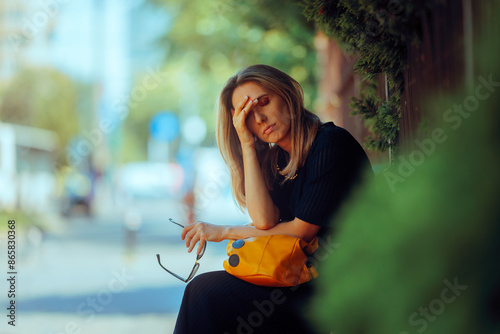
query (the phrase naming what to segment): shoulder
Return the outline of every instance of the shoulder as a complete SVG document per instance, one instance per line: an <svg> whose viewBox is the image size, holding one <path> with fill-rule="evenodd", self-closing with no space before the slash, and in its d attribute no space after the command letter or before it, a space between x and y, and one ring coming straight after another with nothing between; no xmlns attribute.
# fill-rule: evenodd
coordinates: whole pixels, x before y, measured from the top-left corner
<svg viewBox="0 0 500 334"><path fill-rule="evenodd" d="M313 144L310 150L310 154L314 155L315 154L325 150L329 151L334 150L341 150L350 149L354 147L358 147L361 148L359 144L356 140L348 131L343 128L336 125L332 122L328 122L321 125L319 129Z"/></svg>
<svg viewBox="0 0 500 334"><path fill-rule="evenodd" d="M321 125L309 152L306 162L309 171L315 176L319 176L339 164L348 165L353 160L357 160L366 156L364 151L361 146L353 136L345 129L336 125L332 121Z"/></svg>

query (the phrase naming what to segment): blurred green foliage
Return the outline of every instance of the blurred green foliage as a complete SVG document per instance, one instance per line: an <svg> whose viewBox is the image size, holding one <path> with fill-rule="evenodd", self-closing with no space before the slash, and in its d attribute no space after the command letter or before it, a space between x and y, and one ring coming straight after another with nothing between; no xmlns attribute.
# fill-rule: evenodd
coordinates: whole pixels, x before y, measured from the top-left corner
<svg viewBox="0 0 500 334"><path fill-rule="evenodd" d="M248 1L218 0L214 1L150 0L152 4L163 7L172 18L172 26L166 35L158 41L158 46L168 51L164 65L156 71L161 72L162 80L158 87L149 91L143 100L135 102L133 96L129 102L130 112L126 122L126 141L135 136L142 143L136 147L135 153L130 149L125 160L144 158L149 119L157 112L163 110L172 110L180 116L181 122L190 115L199 115L207 122L208 132L204 145L214 144L215 120L214 107L219 93L227 79L245 66L257 63L265 63L279 68L294 77L304 88L307 107L311 108L316 96L316 56L313 43L314 27L308 23L302 14L302 8L292 1L252 0ZM140 85L144 77L138 77L135 81L135 86Z"/></svg>
<svg viewBox="0 0 500 334"><path fill-rule="evenodd" d="M400 126L399 127L401 115L400 112L394 112L400 110L400 103L399 99L394 99L384 100L377 94L377 81L373 79L364 81L361 86L361 92L359 97L351 97L350 107L352 116L359 114L365 125L373 135L369 135L366 139L365 146L368 150L373 150L382 152L391 147L395 150L397 147L396 142L398 138Z"/></svg>
<svg viewBox="0 0 500 334"><path fill-rule="evenodd" d="M7 222L10 220L15 220L16 222L16 228L20 228L18 227L24 228L27 222L31 220L31 217L23 211L17 210L9 212L3 211L5 210L0 210L0 221L4 222L6 223L1 224L0 227L0 232L4 232L8 230L8 226Z"/></svg>
<svg viewBox="0 0 500 334"><path fill-rule="evenodd" d="M394 192L390 191L383 174L376 184L371 184L355 198L337 221L338 227L334 240L340 246L319 268L318 293L314 301L311 316L317 322L320 333L393 334L423 333L430 334L500 333L500 269L498 261L500 233L498 200L500 196L500 157L498 153L500 138L498 133L500 97L498 83L487 99L479 101L479 106L455 129L448 122L434 123L429 126L445 131L446 139L443 143L434 142L434 149L424 155L424 162L405 175ZM500 28L497 18L500 14L500 5L491 3L486 4L481 16L488 25L483 27L480 42L475 49L476 75L486 78L492 76L494 82L500 82L500 46L496 41ZM427 109L440 116L453 105L479 93L465 90L438 102L430 96ZM401 170L389 171L401 175ZM474 89L481 83L476 80Z"/></svg>
<svg viewBox="0 0 500 334"><path fill-rule="evenodd" d="M59 146L57 154L61 157L61 163L65 162L63 152L68 142L78 132L77 103L77 85L68 77L54 69L48 68L25 68L6 84L0 93L0 121L41 128L56 132L59 139Z"/></svg>
<svg viewBox="0 0 500 334"><path fill-rule="evenodd" d="M367 138L366 147L371 150L383 151L391 147L397 150L400 112L400 99L404 89L403 78L403 72L407 64L407 44L419 42L423 18L437 5L445 0L405 1L389 0L302 0L305 8L304 15L310 20L316 23L325 34L334 38L345 51L356 54L358 58L354 67L355 71L362 75L367 84L361 85L361 93L359 98L353 98L351 105L353 115L360 114L373 136ZM387 84L389 91L388 100L380 96L369 87L377 84L378 75L384 75L387 79Z"/></svg>

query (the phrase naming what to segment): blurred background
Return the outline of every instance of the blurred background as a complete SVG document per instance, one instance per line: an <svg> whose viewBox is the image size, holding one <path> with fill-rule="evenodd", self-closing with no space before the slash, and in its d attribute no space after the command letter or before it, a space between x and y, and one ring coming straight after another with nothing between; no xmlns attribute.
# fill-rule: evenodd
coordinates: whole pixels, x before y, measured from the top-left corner
<svg viewBox="0 0 500 334"><path fill-rule="evenodd" d="M171 333L185 285L158 267L155 254L160 253L165 266L182 276L188 276L194 263L180 238L180 228L168 222L169 216L181 223L198 220L222 224L240 224L249 222L248 216L237 209L231 196L228 173L215 143L215 101L225 81L241 67L255 63L265 63L280 67L303 84L307 106L312 107L316 100L316 55L314 47L314 25L306 21L299 6L268 1L258 8L251 2L218 1L120 0L1 0L0 5L0 194L1 248L6 247L7 221L15 218L17 230L17 312L16 327L0 324L0 333L136 333L140 330L155 333ZM209 244L199 271L222 270L226 243ZM2 279L2 307L10 301L3 295L8 289L7 282ZM6 251L1 253L2 265L7 263Z"/></svg>
<svg viewBox="0 0 500 334"><path fill-rule="evenodd" d="M249 222L248 215L238 210L230 193L229 174L215 144L215 101L226 80L244 66L257 63L270 64L290 74L303 86L307 108L349 130L366 148L374 169L391 188L385 199L400 198L393 188L412 178L413 171L401 176L401 156L419 149L416 139L429 136L433 121L441 118L443 108L428 106L430 92L437 101L453 91L463 101L462 87L476 88L478 74L487 77L489 69L482 71L474 52L485 10L469 0L408 2L392 1L345 1L340 5L333 1L202 0L0 0L0 248L6 249L8 220L15 219L17 244L17 309L16 328L0 322L0 333L101 333L172 332L185 285L159 268L155 255L161 254L163 264L181 276L188 276L195 261L180 239L180 228L168 222L168 217L182 223L200 220L221 224L241 224ZM226 256L225 243L209 244L199 271L221 270ZM381 172L391 165L399 178L391 179ZM4 296L8 282L1 280L2 307L9 302ZM7 264L7 254L1 251L1 267ZM423 186L416 196L425 197L428 191ZM396 232L397 221L386 229Z"/></svg>

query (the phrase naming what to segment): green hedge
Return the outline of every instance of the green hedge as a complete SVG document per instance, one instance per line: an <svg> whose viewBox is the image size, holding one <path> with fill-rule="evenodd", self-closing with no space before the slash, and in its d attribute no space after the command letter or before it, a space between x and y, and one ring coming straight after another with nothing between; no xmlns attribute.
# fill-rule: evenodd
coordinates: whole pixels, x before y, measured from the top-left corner
<svg viewBox="0 0 500 334"><path fill-rule="evenodd" d="M395 166L380 176L379 182L364 189L335 223L336 232L331 240L339 247L320 264L316 299L312 302L310 315L318 326L318 333L353 334L465 334L471 333L492 334L500 333L499 311L500 299L500 268L497 263L500 252L500 210L498 204L500 193L500 158L498 151L500 136L498 131L500 96L497 89L479 103L477 110L464 120L459 127L445 120L429 125L446 133L446 140L434 143L434 149L428 152L411 172ZM492 76L495 82L499 82L500 64L500 44L496 42L500 27L500 4L485 12L491 20L487 28L478 33L480 42L475 49L475 72L480 76ZM427 110L445 110L454 104L472 96L470 91L464 90L440 100L429 97L433 107ZM386 182L388 173L399 176L401 183L395 188ZM482 82L476 82L476 93ZM429 142L431 138L420 138Z"/></svg>

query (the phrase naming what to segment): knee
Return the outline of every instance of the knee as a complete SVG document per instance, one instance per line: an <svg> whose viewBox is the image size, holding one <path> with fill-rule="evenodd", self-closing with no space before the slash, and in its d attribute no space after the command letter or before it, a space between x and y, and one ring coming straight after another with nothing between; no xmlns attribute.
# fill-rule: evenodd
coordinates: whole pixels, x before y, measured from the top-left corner
<svg viewBox="0 0 500 334"><path fill-rule="evenodd" d="M194 277L186 286L186 290L195 290L204 288L211 284L209 283L210 279L210 273L204 273Z"/></svg>
<svg viewBox="0 0 500 334"><path fill-rule="evenodd" d="M213 293L216 289L218 280L216 275L212 272L207 272L209 273L204 273L197 276L192 279L187 285L184 294L189 296L191 298L198 298L203 296L203 300L209 298L213 295L217 295L217 292Z"/></svg>

